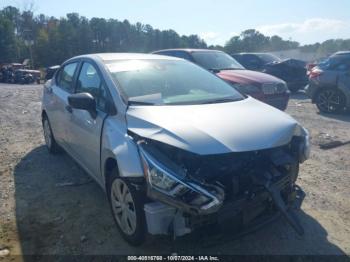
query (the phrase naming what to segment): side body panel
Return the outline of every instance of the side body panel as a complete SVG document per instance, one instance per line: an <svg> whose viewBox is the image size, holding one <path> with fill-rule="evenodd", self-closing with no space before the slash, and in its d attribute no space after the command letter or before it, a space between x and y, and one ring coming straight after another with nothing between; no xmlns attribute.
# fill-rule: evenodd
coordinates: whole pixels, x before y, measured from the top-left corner
<svg viewBox="0 0 350 262"><path fill-rule="evenodd" d="M96 179L100 179L100 153L101 131L103 127L103 121L107 114L98 110L97 116L95 119L91 117L90 113L84 110L73 109L73 111L70 115L69 122L67 128L69 132L67 132L67 140L69 147L70 153L74 155L74 159L75 157Z"/></svg>
<svg viewBox="0 0 350 262"><path fill-rule="evenodd" d="M127 128L125 120L123 116L118 115L114 116L111 116L106 119L103 130L102 137L101 162L102 168L101 166L102 171L108 158L112 158L117 160L118 167L119 171L119 175L123 177L143 177L143 172L141 162L139 154L138 147L134 141L127 133ZM102 177L105 179L105 176Z"/></svg>

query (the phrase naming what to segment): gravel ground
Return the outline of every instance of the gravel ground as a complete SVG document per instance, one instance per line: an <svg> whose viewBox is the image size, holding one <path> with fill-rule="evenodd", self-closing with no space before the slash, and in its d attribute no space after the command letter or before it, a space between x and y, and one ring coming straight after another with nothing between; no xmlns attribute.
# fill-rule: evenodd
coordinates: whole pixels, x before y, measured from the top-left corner
<svg viewBox="0 0 350 262"><path fill-rule="evenodd" d="M10 85L0 84L0 255L9 251L11 255L32 254L38 255L51 254L169 254L175 252L182 254L186 253L197 254L300 254L304 255L317 254L350 254L350 144L329 150L320 150L317 143L336 139L344 141L350 140L350 116L332 116L318 114L315 106L302 94L294 95L289 104L287 112L293 116L310 131L312 139L312 158L302 165L300 171L299 184L307 195L298 216L305 229L305 235L300 237L281 219L253 233L238 239L232 239L225 237L211 236L207 231L174 241L167 238L151 238L141 247L131 247L121 239L112 219L103 191L65 154L55 156L49 155L44 145L40 117L40 100L43 86L35 85ZM61 183L75 183L72 187Z"/></svg>

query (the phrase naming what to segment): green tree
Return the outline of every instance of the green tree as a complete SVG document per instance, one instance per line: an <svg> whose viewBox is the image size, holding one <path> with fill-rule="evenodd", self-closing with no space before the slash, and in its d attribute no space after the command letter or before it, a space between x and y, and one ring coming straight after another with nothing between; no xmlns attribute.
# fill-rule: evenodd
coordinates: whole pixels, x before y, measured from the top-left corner
<svg viewBox="0 0 350 262"><path fill-rule="evenodd" d="M14 27L10 20L2 16L0 16L0 61L5 62L10 62L15 61L17 60L16 51L16 43L14 31Z"/></svg>

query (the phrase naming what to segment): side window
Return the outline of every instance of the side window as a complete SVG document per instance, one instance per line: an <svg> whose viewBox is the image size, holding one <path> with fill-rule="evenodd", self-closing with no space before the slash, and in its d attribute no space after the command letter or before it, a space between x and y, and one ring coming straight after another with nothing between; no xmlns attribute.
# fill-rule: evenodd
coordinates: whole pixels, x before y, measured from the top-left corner
<svg viewBox="0 0 350 262"><path fill-rule="evenodd" d="M250 68L250 62L249 55L242 55L240 59L241 60L237 60L245 66L245 67Z"/></svg>
<svg viewBox="0 0 350 262"><path fill-rule="evenodd" d="M61 70L60 70L57 76L57 85L61 88L71 93L72 93L74 88L73 89L74 74L76 70L78 63L76 62L65 65Z"/></svg>
<svg viewBox="0 0 350 262"><path fill-rule="evenodd" d="M258 58L253 55L245 55L245 60L248 68L253 69L257 69L261 67L262 66L261 62Z"/></svg>
<svg viewBox="0 0 350 262"><path fill-rule="evenodd" d="M231 55L233 58L243 65L246 63L245 58L244 60L244 56L238 55Z"/></svg>
<svg viewBox="0 0 350 262"><path fill-rule="evenodd" d="M87 62L84 62L79 75L77 83L76 93L82 93L86 92L91 94L96 100L98 110L99 109L105 112L106 106L107 95L106 88L102 82L100 77L95 67L91 64Z"/></svg>

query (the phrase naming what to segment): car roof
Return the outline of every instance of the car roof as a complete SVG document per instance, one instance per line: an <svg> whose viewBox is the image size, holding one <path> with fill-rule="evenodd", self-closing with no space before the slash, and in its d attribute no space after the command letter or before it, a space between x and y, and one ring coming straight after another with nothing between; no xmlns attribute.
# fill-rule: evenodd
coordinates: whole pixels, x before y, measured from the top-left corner
<svg viewBox="0 0 350 262"><path fill-rule="evenodd" d="M214 49L203 49L187 48L175 48L173 49L165 49L159 50L152 52L154 54L159 52L172 51L182 51L190 53L197 52L222 52L222 51Z"/></svg>
<svg viewBox="0 0 350 262"><path fill-rule="evenodd" d="M98 53L94 54L89 54L77 56L71 59L86 58L102 60L103 62L119 60L131 60L135 59L139 60L143 59L160 60L181 60L181 59L173 57L158 55L154 54L134 53Z"/></svg>
<svg viewBox="0 0 350 262"><path fill-rule="evenodd" d="M266 54L270 54L272 53L262 52L243 52L239 53L235 53L231 55L257 55Z"/></svg>
<svg viewBox="0 0 350 262"><path fill-rule="evenodd" d="M334 55L350 55L350 51L339 51L333 54Z"/></svg>

